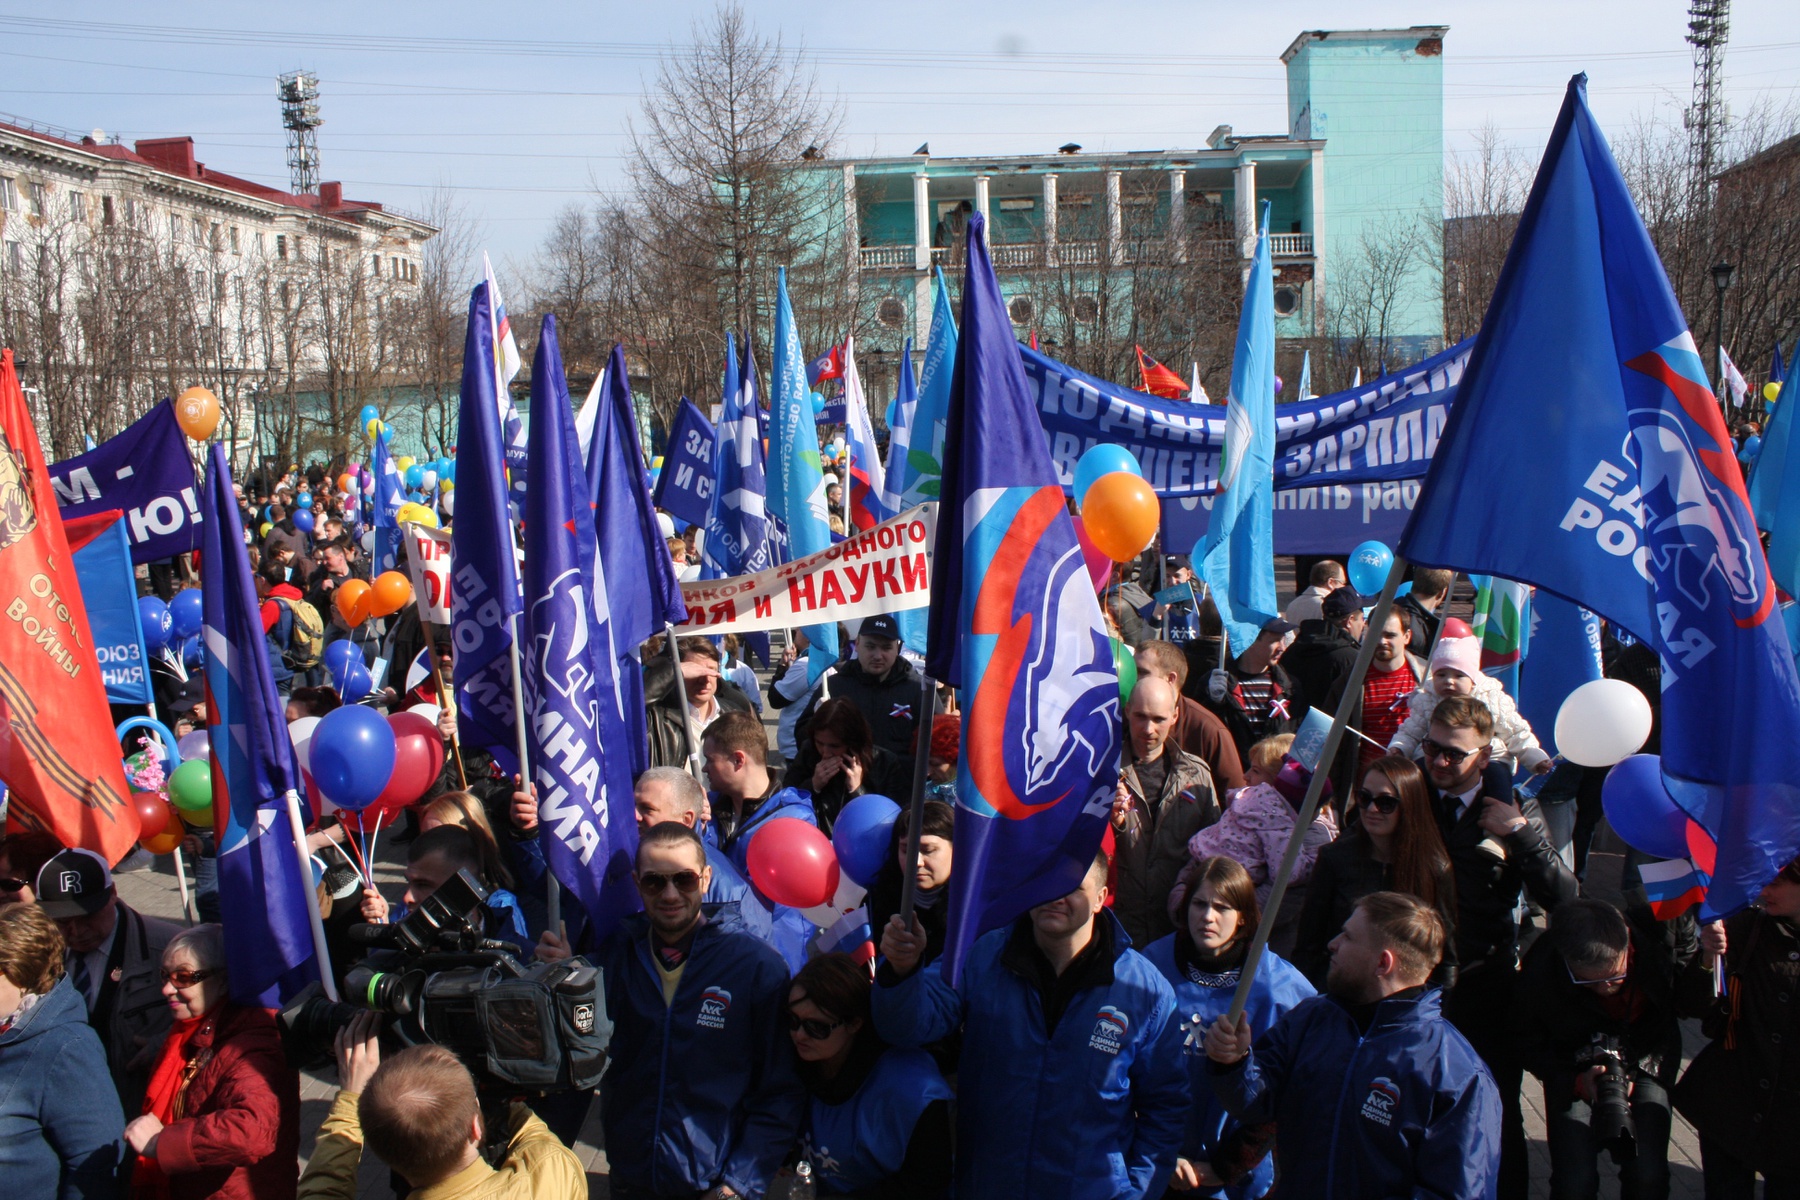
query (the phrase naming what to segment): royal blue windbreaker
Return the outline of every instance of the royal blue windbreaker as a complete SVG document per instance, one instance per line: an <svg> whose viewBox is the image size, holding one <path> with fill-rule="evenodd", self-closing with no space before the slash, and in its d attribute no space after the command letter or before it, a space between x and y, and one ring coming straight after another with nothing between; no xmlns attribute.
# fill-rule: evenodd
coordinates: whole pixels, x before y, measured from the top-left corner
<svg viewBox="0 0 1800 1200"><path fill-rule="evenodd" d="M932 1102L951 1099L952 1092L929 1053L916 1049L889 1048L882 1054L857 1092L841 1104L828 1104L816 1097L810 1098L804 1147L822 1188L832 1194L861 1194L894 1175L903 1164L918 1120Z"/></svg>

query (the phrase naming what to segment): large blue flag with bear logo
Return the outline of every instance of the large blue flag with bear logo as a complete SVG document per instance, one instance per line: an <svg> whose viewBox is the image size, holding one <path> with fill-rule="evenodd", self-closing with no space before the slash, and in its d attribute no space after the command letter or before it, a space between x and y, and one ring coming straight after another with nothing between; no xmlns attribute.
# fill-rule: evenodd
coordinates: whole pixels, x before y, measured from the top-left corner
<svg viewBox="0 0 1800 1200"><path fill-rule="evenodd" d="M946 976L954 986L967 950L980 935L1076 888L1100 845L1117 781L1121 737L1118 684L1107 632L1025 378L1009 318L989 259L983 218L977 213L969 221L962 323L951 384L930 608L928 674L957 685L964 707L956 821L957 870L952 874L945 953Z"/></svg>
<svg viewBox="0 0 1800 1200"><path fill-rule="evenodd" d="M1662 770L1670 794L1690 818L1697 860L1716 854L1704 915L1723 915L1743 907L1800 848L1800 687L1734 450L1695 344L1624 181L1586 102L1584 75L1572 80L1441 441L1398 551L1414 562L1531 582L1598 613L1656 647L1663 661Z"/></svg>

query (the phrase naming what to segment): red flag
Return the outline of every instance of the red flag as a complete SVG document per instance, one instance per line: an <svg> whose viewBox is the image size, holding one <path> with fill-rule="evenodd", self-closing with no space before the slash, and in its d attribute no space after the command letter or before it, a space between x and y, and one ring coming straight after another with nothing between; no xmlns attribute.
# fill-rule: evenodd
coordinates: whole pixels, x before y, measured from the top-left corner
<svg viewBox="0 0 1800 1200"><path fill-rule="evenodd" d="M1142 380L1142 390L1162 398L1179 399L1186 397L1189 391L1189 384L1173 371L1145 354L1141 347L1135 347Z"/></svg>
<svg viewBox="0 0 1800 1200"><path fill-rule="evenodd" d="M67 846L93 849L113 864L123 858L138 840L139 822L128 800L121 758L72 557L38 439L20 387L11 350L0 351L0 617L0 779L9 789L8 827L47 830Z"/></svg>

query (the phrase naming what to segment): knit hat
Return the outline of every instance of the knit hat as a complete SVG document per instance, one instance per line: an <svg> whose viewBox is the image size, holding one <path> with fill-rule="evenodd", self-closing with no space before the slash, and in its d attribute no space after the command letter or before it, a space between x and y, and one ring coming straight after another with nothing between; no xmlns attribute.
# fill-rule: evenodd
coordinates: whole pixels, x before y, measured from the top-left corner
<svg viewBox="0 0 1800 1200"><path fill-rule="evenodd" d="M1297 812L1303 804L1305 795L1314 773L1291 755L1286 755L1283 760L1281 768L1274 780L1268 785L1285 799ZM1321 803L1328 802L1332 794L1331 781L1327 779L1323 787Z"/></svg>
<svg viewBox="0 0 1800 1200"><path fill-rule="evenodd" d="M1449 668L1462 673L1472 679L1478 679L1481 673L1479 643L1475 637L1446 637L1440 639L1432 653L1429 666L1432 674L1441 668Z"/></svg>

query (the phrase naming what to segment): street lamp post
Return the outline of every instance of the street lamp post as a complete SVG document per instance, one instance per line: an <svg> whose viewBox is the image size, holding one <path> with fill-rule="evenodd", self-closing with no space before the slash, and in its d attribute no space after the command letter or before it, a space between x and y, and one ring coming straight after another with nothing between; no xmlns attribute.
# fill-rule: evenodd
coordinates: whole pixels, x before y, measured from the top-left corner
<svg viewBox="0 0 1800 1200"><path fill-rule="evenodd" d="M1714 365L1717 382L1715 390L1722 412L1728 415L1726 407L1726 385L1724 377L1723 328L1725 296L1733 281L1736 269L1734 264L1721 260L1712 267L1710 272L1716 291L1715 359Z"/></svg>

